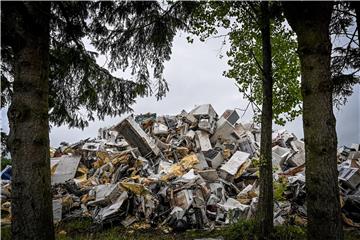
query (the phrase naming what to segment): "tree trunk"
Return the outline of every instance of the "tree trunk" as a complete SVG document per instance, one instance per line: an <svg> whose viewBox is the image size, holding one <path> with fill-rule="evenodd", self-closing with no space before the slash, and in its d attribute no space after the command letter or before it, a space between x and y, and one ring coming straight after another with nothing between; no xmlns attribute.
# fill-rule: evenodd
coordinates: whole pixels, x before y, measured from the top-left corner
<svg viewBox="0 0 360 240"><path fill-rule="evenodd" d="M298 49L301 65L301 84L303 100L303 118L304 134L306 154L306 178L308 229L308 239L325 239L329 240L334 239L343 239L342 225L341 222L337 164L337 148L336 121L333 113L330 68L331 44L329 36L329 26L332 10L333 3L329 2L301 2L303 3L284 2L285 15L290 25L297 35L298 39Z"/></svg>
<svg viewBox="0 0 360 240"><path fill-rule="evenodd" d="M351 1L351 6L354 8L356 16L356 22L358 34L358 42L360 46L360 2L353 1L352 3Z"/></svg>
<svg viewBox="0 0 360 240"><path fill-rule="evenodd" d="M270 33L270 22L268 2L264 1L260 3L261 7L261 29L263 53L263 98L261 121L261 138L260 161L260 188L259 203L257 215L257 220L259 227L259 235L260 239L269 239L273 229L273 199L272 156L272 88L273 84L272 75L272 69Z"/></svg>
<svg viewBox="0 0 360 240"><path fill-rule="evenodd" d="M15 18L15 32L18 40L12 44L15 58L15 73L13 87L14 92L8 114L10 127L9 144L12 160L12 200L11 204L12 214L12 239L54 239L54 233L52 213L52 203L50 179L49 140L48 105L49 47L50 2L29 2L5 3L14 4Z"/></svg>

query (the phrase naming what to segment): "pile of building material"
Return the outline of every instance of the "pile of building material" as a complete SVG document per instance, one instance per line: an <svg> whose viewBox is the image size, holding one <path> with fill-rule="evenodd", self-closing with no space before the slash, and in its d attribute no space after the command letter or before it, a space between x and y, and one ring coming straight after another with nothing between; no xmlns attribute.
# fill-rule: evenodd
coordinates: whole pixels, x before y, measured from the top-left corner
<svg viewBox="0 0 360 240"><path fill-rule="evenodd" d="M227 110L220 118L210 103L197 107L188 113L184 111L175 116L158 116L153 113L127 117L118 124L110 128L100 128L97 139L87 139L74 144L62 143L59 148L51 150L51 163L54 221L58 222L67 219L85 217L91 217L95 223L103 224L117 222L126 227L138 222L145 222L152 226L168 228L179 231L191 228L210 229L218 225L223 225L254 217L258 200L258 173L260 138L260 128L254 123L243 124L239 122L239 113L235 110ZM304 142L285 130L273 132L273 151L274 186L281 185L279 197L275 202L274 224L306 224L305 183L305 161ZM348 148L339 149L339 181L344 199L344 217L349 225L355 226L360 223L360 211L359 186L360 182L359 167L360 150L358 144ZM1 187L1 199L4 221L10 219L11 180L3 180ZM12 179L7 168L7 179Z"/></svg>

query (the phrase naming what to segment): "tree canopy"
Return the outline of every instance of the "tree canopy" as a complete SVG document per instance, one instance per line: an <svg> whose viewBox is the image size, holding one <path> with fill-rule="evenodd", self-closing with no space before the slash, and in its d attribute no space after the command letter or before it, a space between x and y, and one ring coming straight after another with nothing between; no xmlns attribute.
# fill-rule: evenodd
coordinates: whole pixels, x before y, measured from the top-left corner
<svg viewBox="0 0 360 240"><path fill-rule="evenodd" d="M347 102L347 98L354 92L352 88L355 84L360 82L360 46L359 27L356 22L358 17L356 15L355 4L348 2L340 2L334 6L334 9L330 25L330 32L333 44L331 68L333 87L333 91L335 96L334 101L335 105L339 107Z"/></svg>
<svg viewBox="0 0 360 240"><path fill-rule="evenodd" d="M229 69L223 75L234 80L239 89L249 101L255 105L253 109L255 113L260 114L260 107L262 103L261 74L262 76L261 38L259 25L260 21L257 15L259 11L259 2L209 2L200 6L193 15L192 22L192 33L199 36L202 41L214 37L224 37L224 44L229 43L229 48L227 52ZM295 34L288 25L284 16L281 4L275 2L270 4L271 24L271 40L273 47L273 67L274 79L273 116L276 123L281 124L292 120L301 114L301 108L302 98L300 90L300 65L297 53L297 40ZM356 5L349 2L340 2L335 4L330 26L330 31L333 46L331 67L334 98L334 104L339 108L346 103L347 99L353 92L352 87L360 81L360 73L359 30L356 23ZM224 28L228 32L224 34L220 28Z"/></svg>
<svg viewBox="0 0 360 240"><path fill-rule="evenodd" d="M50 122L54 125L67 124L71 127L79 127L83 128L96 117L103 120L105 116L115 116L132 110L131 106L135 101L136 97L148 96L154 94L159 99L163 97L169 89L163 75L163 63L170 59L172 42L177 30L186 28L186 18L194 3L188 2L180 2L165 4L157 2L111 1L106 2L100 1L90 2L72 1L68 2L56 1L51 3L50 30L50 45L49 106ZM2 71L1 77L2 89L2 107L7 106L11 100L14 71L14 49L19 38L14 30L14 20L16 13L14 5L4 4L2 10L2 23L8 27L3 28L1 52L3 60L1 65ZM131 68L133 79L126 79L115 76L114 71ZM110 57L104 65L100 65L96 60L100 53ZM90 46L96 50L91 51ZM17 11L22 11L21 6Z"/></svg>
<svg viewBox="0 0 360 240"><path fill-rule="evenodd" d="M7 2L2 4L1 16L3 29L1 48L3 60L1 64L2 100L4 106L9 105L8 114L10 131L7 143L12 157L12 198L11 207L13 218L11 226L13 239L54 239L51 195L49 149L49 121L55 125L68 124L72 127L84 127L97 116L100 120L107 116L114 116L131 110L131 104L135 102L136 97L155 94L158 99L164 96L169 89L163 76L163 63L170 58L172 41L177 30L185 27L186 19L193 3L177 2L173 3L117 1L111 2L94 1L90 2L58 2ZM134 79L123 79L114 75L113 71L131 68ZM97 61L98 54L108 55L110 60L101 66ZM93 51L85 43L92 45ZM155 78L155 88L151 82ZM28 224L34 222L38 224Z"/></svg>
<svg viewBox="0 0 360 240"><path fill-rule="evenodd" d="M217 34L220 27L227 29L230 48L227 52L229 68L223 75L234 80L242 93L255 105L263 105L262 116L268 123L261 126L267 131L268 146L264 147L265 139L262 135L262 155L267 155L269 169L267 183L271 183L271 133L272 117L278 125L293 119L303 111L306 158L306 170L308 205L309 233L317 239L324 237L341 239L340 206L336 165L337 141L332 101L334 92L340 96L339 103L343 103L352 91L351 86L359 81L360 58L359 45L359 25L354 25L355 19L359 23L359 6L351 3L336 3L334 10L332 2L302 3L271 3L268 9L268 2L208 2L199 4L194 2L159 2L103 1L76 2L29 2L3 3L1 15L3 27L1 49L2 107L11 104L9 111L10 133L8 141L13 159L12 206L14 239L34 238L49 239L53 236L51 208L49 148L49 121L55 125L68 124L72 127L84 127L92 120L121 114L129 111L136 98L154 94L159 100L169 89L163 76L164 62L170 59L172 43L177 30L189 30L204 39ZM132 80L115 76L114 71L131 69ZM104 65L100 65L96 58L101 54L109 56ZM282 9L297 35L298 40L285 22ZM297 53L301 61L302 84L300 93L299 74L300 70ZM329 34L343 45L331 45ZM258 16L266 17L266 29ZM263 8L265 14L259 14L261 4ZM271 60L271 40L274 49ZM333 201L324 205L330 196ZM302 96L304 101L302 110L300 104ZM36 220L36 225L27 224ZM261 113L258 106L255 112Z"/></svg>
<svg viewBox="0 0 360 240"><path fill-rule="evenodd" d="M193 20L193 33L199 35L202 41L210 37L217 36L220 27L226 28L228 32L223 37L228 39L230 46L226 53L229 59L228 64L230 68L224 72L224 76L234 80L239 89L249 101L255 104L254 113L261 114L260 106L262 103L262 81L263 77L262 60L262 44L260 30L261 23L259 17L260 3L234 2L209 2L198 9ZM292 120L297 116L301 114L301 98L299 77L300 77L299 61L296 52L297 45L295 35L285 23L283 15L279 9L281 7L276 3L270 4L271 24L271 40L273 47L273 76L274 80L273 95L273 118L277 124L284 124L286 120Z"/></svg>

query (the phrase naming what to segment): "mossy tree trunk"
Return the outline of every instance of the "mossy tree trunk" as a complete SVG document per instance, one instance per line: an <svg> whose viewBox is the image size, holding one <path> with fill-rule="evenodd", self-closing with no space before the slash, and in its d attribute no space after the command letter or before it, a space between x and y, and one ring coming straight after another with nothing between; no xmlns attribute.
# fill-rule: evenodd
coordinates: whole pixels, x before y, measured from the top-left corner
<svg viewBox="0 0 360 240"><path fill-rule="evenodd" d="M15 73L13 87L14 92L8 114L10 127L9 144L12 160L13 171L12 176L12 239L54 239L54 233L52 211L52 202L50 180L49 139L48 108L49 43L50 2L44 2L15 2L5 4L13 4L13 18L15 22L15 30L17 38L13 44Z"/></svg>
<svg viewBox="0 0 360 240"><path fill-rule="evenodd" d="M343 239L342 225L341 222L337 164L337 148L336 121L333 113L331 80L330 69L331 45L329 34L329 26L333 4L332 2L284 2L285 15L292 29L296 32L298 40L298 49L301 65L301 84L303 100L303 118L304 134L306 154L306 189L307 193L308 239L325 239L329 240L334 239Z"/></svg>
<svg viewBox="0 0 360 240"><path fill-rule="evenodd" d="M260 3L262 45L263 65L263 99L261 121L261 138L260 161L260 188L259 203L257 215L257 220L259 228L259 235L260 239L269 239L273 228L273 195L272 172L272 88L273 84L272 73L271 47L270 34L270 19L268 2L264 1Z"/></svg>

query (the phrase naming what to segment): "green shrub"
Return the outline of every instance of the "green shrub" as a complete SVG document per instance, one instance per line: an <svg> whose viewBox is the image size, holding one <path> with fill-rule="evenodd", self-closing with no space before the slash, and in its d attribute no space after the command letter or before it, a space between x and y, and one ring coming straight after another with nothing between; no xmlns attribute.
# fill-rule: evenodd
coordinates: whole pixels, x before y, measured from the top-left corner
<svg viewBox="0 0 360 240"><path fill-rule="evenodd" d="M226 240L255 240L259 239L257 236L257 226L254 220L248 220L244 221L240 221L232 225L225 227L221 230L219 232L218 236L222 236ZM306 233L304 228L297 226L281 225L283 226L278 226L274 227L274 231L270 239L279 240L306 240Z"/></svg>
<svg viewBox="0 0 360 240"><path fill-rule="evenodd" d="M282 201L286 200L284 194L285 189L286 191L287 184L283 181L281 179L278 181L274 181L273 183L274 195L274 199L277 201Z"/></svg>
<svg viewBox="0 0 360 240"><path fill-rule="evenodd" d="M222 232L221 236L223 236L225 240L230 239L247 239L251 240L256 239L256 226L255 221L251 220L249 221L240 221L232 225L225 227L224 228L221 232Z"/></svg>
<svg viewBox="0 0 360 240"><path fill-rule="evenodd" d="M74 219L69 221L64 221L60 223L60 224L56 226L56 232L64 231L69 234L87 233L90 229L93 224L91 218L82 218L78 219Z"/></svg>
<svg viewBox="0 0 360 240"><path fill-rule="evenodd" d="M11 238L11 229L10 225L8 226L2 226L1 229L1 239L4 240L10 240Z"/></svg>
<svg viewBox="0 0 360 240"><path fill-rule="evenodd" d="M306 238L306 232L304 228L303 227L287 225L280 225L282 226L277 226L274 228L273 239L286 240L305 240Z"/></svg>
<svg viewBox="0 0 360 240"><path fill-rule="evenodd" d="M5 158L2 157L1 160L1 172L7 165L11 165L11 159Z"/></svg>

